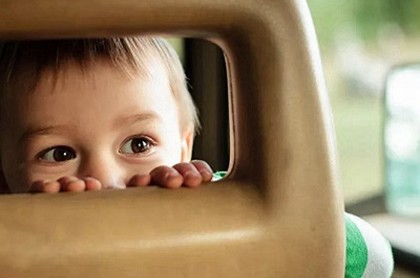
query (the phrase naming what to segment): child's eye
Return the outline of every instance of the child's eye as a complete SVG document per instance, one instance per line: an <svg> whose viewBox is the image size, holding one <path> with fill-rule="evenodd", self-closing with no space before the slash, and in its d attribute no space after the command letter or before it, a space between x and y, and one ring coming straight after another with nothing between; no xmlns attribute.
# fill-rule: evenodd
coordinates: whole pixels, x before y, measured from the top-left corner
<svg viewBox="0 0 420 278"><path fill-rule="evenodd" d="M39 159L49 162L61 162L69 160L76 158L76 154L74 150L72 148L65 146L57 146L48 149L45 151L43 151L39 157Z"/></svg>
<svg viewBox="0 0 420 278"><path fill-rule="evenodd" d="M126 154L144 154L150 151L150 150L153 145L152 141L149 138L145 137L135 137L126 141L123 145L120 150L121 153Z"/></svg>

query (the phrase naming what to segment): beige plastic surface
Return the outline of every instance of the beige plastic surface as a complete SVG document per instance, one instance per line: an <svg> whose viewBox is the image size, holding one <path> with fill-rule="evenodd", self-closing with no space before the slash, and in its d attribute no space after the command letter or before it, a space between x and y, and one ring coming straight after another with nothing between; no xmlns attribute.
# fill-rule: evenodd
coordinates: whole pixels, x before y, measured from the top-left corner
<svg viewBox="0 0 420 278"><path fill-rule="evenodd" d="M195 189L167 190L153 187L147 188L72 194L40 195L14 195L0 197L0 277L7 277L295 277L343 277L344 261L344 229L341 197L337 190L334 139L312 23L305 1L281 0L142 0L3 0L0 11L0 38L68 37L149 34L186 35L211 39L223 48L227 56L230 71L232 152L231 173L225 181Z"/></svg>

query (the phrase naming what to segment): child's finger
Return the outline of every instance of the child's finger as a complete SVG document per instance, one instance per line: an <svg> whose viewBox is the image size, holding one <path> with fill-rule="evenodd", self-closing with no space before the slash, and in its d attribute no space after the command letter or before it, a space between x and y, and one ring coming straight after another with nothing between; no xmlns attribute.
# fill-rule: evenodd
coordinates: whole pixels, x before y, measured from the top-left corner
<svg viewBox="0 0 420 278"><path fill-rule="evenodd" d="M197 171L201 174L203 182L208 182L212 180L213 176L213 171L209 164L204 161L200 160L194 160L190 162L196 167Z"/></svg>
<svg viewBox="0 0 420 278"><path fill-rule="evenodd" d="M180 163L173 166L174 170L175 169L183 176L184 182L183 181L184 186L191 187L195 187L199 186L202 182L202 177L201 175L195 166L191 163Z"/></svg>
<svg viewBox="0 0 420 278"><path fill-rule="evenodd" d="M164 187L171 188L179 188L183 183L183 178L178 172L178 171L168 166L159 166L151 171L150 173L151 179L151 183L154 184Z"/></svg>
<svg viewBox="0 0 420 278"><path fill-rule="evenodd" d="M151 184L151 175L140 175L136 174L138 175L133 176L130 180L127 185L127 187L132 187L147 186Z"/></svg>
<svg viewBox="0 0 420 278"><path fill-rule="evenodd" d="M90 177L87 177L83 178L83 180L85 183L85 190L88 191L94 191L102 189L102 185L100 181L94 178Z"/></svg>
<svg viewBox="0 0 420 278"><path fill-rule="evenodd" d="M60 184L60 191L69 192L78 192L85 191L86 187L84 180L79 179L75 177L63 177L62 179L61 177L58 181Z"/></svg>
<svg viewBox="0 0 420 278"><path fill-rule="evenodd" d="M29 192L34 193L58 193L60 190L60 186L59 182L55 181L37 181L33 183L29 191Z"/></svg>
<svg viewBox="0 0 420 278"><path fill-rule="evenodd" d="M62 177L57 180L60 184L64 184L72 182L78 180L78 178L74 176L65 176L63 177Z"/></svg>

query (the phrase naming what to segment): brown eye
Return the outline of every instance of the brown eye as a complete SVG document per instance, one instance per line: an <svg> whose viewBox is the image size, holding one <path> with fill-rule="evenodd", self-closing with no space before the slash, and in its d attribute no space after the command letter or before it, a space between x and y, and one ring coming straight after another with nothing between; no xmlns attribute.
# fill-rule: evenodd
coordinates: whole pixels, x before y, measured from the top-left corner
<svg viewBox="0 0 420 278"><path fill-rule="evenodd" d="M139 154L148 152L151 148L152 144L151 140L145 137L136 137L130 139L125 142L120 151L121 153L128 154Z"/></svg>
<svg viewBox="0 0 420 278"><path fill-rule="evenodd" d="M41 154L39 158L48 162L61 162L70 160L76 158L76 154L74 150L72 148L65 146L56 146L58 147L53 147L45 151Z"/></svg>

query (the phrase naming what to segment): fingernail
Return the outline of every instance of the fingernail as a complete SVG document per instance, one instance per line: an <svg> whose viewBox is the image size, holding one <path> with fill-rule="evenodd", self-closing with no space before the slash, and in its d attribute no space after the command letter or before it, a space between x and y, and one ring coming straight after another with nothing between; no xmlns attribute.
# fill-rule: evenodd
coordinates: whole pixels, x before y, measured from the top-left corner
<svg viewBox="0 0 420 278"><path fill-rule="evenodd" d="M208 176L212 176L212 173L210 171L206 170L201 170L199 173L202 175Z"/></svg>
<svg viewBox="0 0 420 278"><path fill-rule="evenodd" d="M180 174L179 173L174 171L175 172L170 172L167 176L167 178L176 178L180 177Z"/></svg>
<svg viewBox="0 0 420 278"><path fill-rule="evenodd" d="M194 172L190 171L189 171L185 173L185 177L196 177L197 176Z"/></svg>

